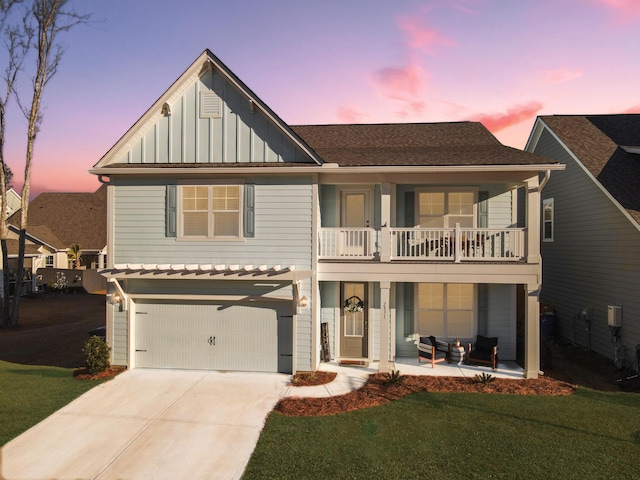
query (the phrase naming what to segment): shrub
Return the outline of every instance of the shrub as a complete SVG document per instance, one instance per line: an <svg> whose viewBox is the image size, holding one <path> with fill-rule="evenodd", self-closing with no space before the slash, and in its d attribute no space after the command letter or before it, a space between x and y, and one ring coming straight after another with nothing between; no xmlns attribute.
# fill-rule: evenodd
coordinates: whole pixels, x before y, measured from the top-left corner
<svg viewBox="0 0 640 480"><path fill-rule="evenodd" d="M82 351L85 356L85 365L86 367L92 375L105 371L110 365L109 359L110 349L105 340L97 336L91 336L85 343Z"/></svg>
<svg viewBox="0 0 640 480"><path fill-rule="evenodd" d="M481 374L476 374L475 377L475 381L478 383L485 385L495 380L496 377L495 377L490 374L484 372L480 375Z"/></svg>
<svg viewBox="0 0 640 480"><path fill-rule="evenodd" d="M400 384L404 381L404 376L402 376L399 370L397 370L393 369L392 371L386 374L385 379L385 383L390 384Z"/></svg>

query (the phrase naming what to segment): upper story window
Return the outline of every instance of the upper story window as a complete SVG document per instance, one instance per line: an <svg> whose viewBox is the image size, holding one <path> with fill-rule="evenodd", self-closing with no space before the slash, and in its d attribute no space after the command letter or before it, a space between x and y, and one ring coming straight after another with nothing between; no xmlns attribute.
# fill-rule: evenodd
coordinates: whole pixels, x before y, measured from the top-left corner
<svg viewBox="0 0 640 480"><path fill-rule="evenodd" d="M180 219L180 238L206 238L215 239L242 238L242 185L196 185L192 186L182 185L179 191Z"/></svg>
<svg viewBox="0 0 640 480"><path fill-rule="evenodd" d="M54 264L54 256L52 255L46 255L45 258L45 268L53 268Z"/></svg>
<svg viewBox="0 0 640 480"><path fill-rule="evenodd" d="M543 242L554 242L554 198L543 199Z"/></svg>
<svg viewBox="0 0 640 480"><path fill-rule="evenodd" d="M475 214L476 192L470 191L419 191L417 194L417 217L418 225L423 228L454 228L458 222L462 228L474 228L476 223Z"/></svg>

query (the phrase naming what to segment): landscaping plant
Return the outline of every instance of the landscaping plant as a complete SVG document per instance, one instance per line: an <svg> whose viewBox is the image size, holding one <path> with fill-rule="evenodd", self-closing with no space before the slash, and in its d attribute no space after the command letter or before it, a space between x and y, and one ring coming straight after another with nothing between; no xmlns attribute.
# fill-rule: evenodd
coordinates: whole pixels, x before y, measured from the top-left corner
<svg viewBox="0 0 640 480"><path fill-rule="evenodd" d="M109 359L110 349L105 340L96 336L92 336L86 341L82 351L85 356L85 365L86 367L92 375L105 371L110 365Z"/></svg>

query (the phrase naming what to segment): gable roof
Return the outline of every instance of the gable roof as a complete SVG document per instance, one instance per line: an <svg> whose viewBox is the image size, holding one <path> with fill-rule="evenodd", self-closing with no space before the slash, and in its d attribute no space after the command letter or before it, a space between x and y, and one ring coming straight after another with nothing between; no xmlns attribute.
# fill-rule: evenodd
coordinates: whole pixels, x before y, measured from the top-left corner
<svg viewBox="0 0 640 480"><path fill-rule="evenodd" d="M76 243L80 245L83 250L102 250L107 244L107 230L106 226L107 212L107 192L106 185L102 185L99 189L92 193L42 193L29 202L29 214L27 231L32 236L59 250L63 250ZM8 218L9 223L16 226L20 224L20 211Z"/></svg>
<svg viewBox="0 0 640 480"><path fill-rule="evenodd" d="M213 69L220 74L244 97L250 102L251 108L259 110L263 116L306 156L306 160L318 164L323 163L309 148L290 128L285 122L281 119L219 59L210 50L206 49L142 116L94 166L94 169L106 167L120 161L121 157L143 140L146 132L163 117L171 116L171 103L178 103L181 97L189 87L196 83L198 79L208 71ZM157 164L151 164L145 166L160 166Z"/></svg>
<svg viewBox="0 0 640 480"><path fill-rule="evenodd" d="M622 147L640 147L640 114L618 114L616 115L562 115L544 116L538 117L575 156L591 174L622 206L636 222L640 223L640 156L631 149Z"/></svg>
<svg viewBox="0 0 640 480"><path fill-rule="evenodd" d="M343 166L449 166L500 165L534 165L557 164L557 161L536 155L503 145L479 122L451 122L445 123L353 124L321 125L302 125L290 127L325 161Z"/></svg>

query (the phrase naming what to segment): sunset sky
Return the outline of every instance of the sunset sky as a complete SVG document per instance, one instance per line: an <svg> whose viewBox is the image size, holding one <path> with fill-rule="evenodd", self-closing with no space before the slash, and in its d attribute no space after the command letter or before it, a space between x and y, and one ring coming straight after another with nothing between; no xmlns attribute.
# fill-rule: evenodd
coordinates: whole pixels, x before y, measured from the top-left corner
<svg viewBox="0 0 640 480"><path fill-rule="evenodd" d="M88 171L206 47L212 51L288 124L481 121L505 144L523 149L537 115L640 112L640 0L402 0L231 0L112 0L96 1L76 0L76 11L92 15L90 24L77 26L59 38L67 48L58 72L47 87L44 98L45 114L42 129L36 141L31 191L93 191L100 185ZM9 113L6 158L14 173L14 187L20 192L24 164L25 122L14 104Z"/></svg>

